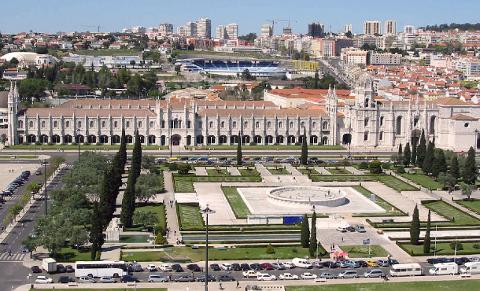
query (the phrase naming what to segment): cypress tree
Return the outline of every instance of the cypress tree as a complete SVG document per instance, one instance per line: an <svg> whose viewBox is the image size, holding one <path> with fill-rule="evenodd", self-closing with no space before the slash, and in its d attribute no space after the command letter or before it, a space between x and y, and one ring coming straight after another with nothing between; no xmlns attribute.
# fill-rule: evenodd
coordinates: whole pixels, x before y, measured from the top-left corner
<svg viewBox="0 0 480 291"><path fill-rule="evenodd" d="M435 146L433 142L429 142L425 156L424 163L423 161L422 169L425 174L430 174L432 173L432 169L434 157L434 150Z"/></svg>
<svg viewBox="0 0 480 291"><path fill-rule="evenodd" d="M240 131L238 135L237 152L237 156L236 158L237 162L237 166L241 166L243 164L242 149L242 136Z"/></svg>
<svg viewBox="0 0 480 291"><path fill-rule="evenodd" d="M123 169L126 163L127 159L127 150L126 143L125 130L126 129L122 128L121 142L119 150L120 162L121 168Z"/></svg>
<svg viewBox="0 0 480 291"><path fill-rule="evenodd" d="M308 248L309 246L310 232L309 227L308 218L307 214L305 214L301 225L301 244L303 248Z"/></svg>
<svg viewBox="0 0 480 291"><path fill-rule="evenodd" d="M317 213L313 212L312 218L310 235L309 252L310 257L315 257L315 254L317 250L317 246L316 229L316 214Z"/></svg>
<svg viewBox="0 0 480 291"><path fill-rule="evenodd" d="M302 143L301 154L300 161L302 165L307 165L308 163L308 149L307 140L306 131L304 128L304 131Z"/></svg>
<svg viewBox="0 0 480 291"><path fill-rule="evenodd" d="M426 144L425 133L423 129L421 134L420 141L420 142L416 150L416 163L417 167L422 167L425 158L426 152Z"/></svg>
<svg viewBox="0 0 480 291"><path fill-rule="evenodd" d="M411 154L410 145L408 142L405 147L404 152L403 162L405 166L411 165L410 164L411 158Z"/></svg>
<svg viewBox="0 0 480 291"><path fill-rule="evenodd" d="M451 161L451 164L449 172L453 178L454 177L457 181L460 177L460 172L459 168L458 159L457 155L454 154Z"/></svg>
<svg viewBox="0 0 480 291"><path fill-rule="evenodd" d="M424 239L423 250L424 254L428 254L430 253L431 241L430 233L431 231L431 214L430 210L429 210L425 236Z"/></svg>
<svg viewBox="0 0 480 291"><path fill-rule="evenodd" d="M411 153L411 157L410 162L412 165L413 166L415 166L417 157L417 138L415 137L413 138L412 139L412 144L411 149L412 149Z"/></svg>
<svg viewBox="0 0 480 291"><path fill-rule="evenodd" d="M402 163L403 161L403 155L402 144L399 144L398 152L397 157L399 163Z"/></svg>
<svg viewBox="0 0 480 291"><path fill-rule="evenodd" d="M441 172L446 173L447 169L446 159L443 150L439 149L438 149L437 148L436 153L434 156L434 159L432 167L432 176L437 177Z"/></svg>
<svg viewBox="0 0 480 291"><path fill-rule="evenodd" d="M93 210L90 221L90 227L89 240L91 244L91 259L95 261L101 252L101 248L104 243L103 229L102 220L102 214L99 208L98 202L93 202Z"/></svg>
<svg viewBox="0 0 480 291"><path fill-rule="evenodd" d="M464 167L462 175L463 176L463 180L466 184L470 184L471 185L475 184L477 177L477 171L475 157L475 150L471 146L467 154L467 158L466 158Z"/></svg>
<svg viewBox="0 0 480 291"><path fill-rule="evenodd" d="M420 244L419 243L420 230L420 226L419 213L417 205L416 205L413 211L411 224L410 229L410 240L411 244L416 245Z"/></svg>

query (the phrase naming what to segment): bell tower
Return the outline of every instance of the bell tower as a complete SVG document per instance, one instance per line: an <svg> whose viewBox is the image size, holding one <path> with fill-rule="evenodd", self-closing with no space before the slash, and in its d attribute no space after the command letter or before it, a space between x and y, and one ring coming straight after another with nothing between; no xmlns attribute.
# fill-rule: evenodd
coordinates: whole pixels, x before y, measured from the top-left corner
<svg viewBox="0 0 480 291"><path fill-rule="evenodd" d="M26 73L22 72L12 71L5 71L3 77L3 78L10 81L10 89L8 95L8 112L7 116L8 118L8 122L7 145L14 145L18 144L18 134L17 130L18 124L18 116L17 118L19 103L18 81L22 80L26 78Z"/></svg>

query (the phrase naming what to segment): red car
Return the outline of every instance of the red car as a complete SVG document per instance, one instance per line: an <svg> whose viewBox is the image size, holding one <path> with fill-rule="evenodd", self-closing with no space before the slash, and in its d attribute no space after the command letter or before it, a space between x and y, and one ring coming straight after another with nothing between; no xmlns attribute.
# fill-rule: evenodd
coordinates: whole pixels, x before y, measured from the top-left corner
<svg viewBox="0 0 480 291"><path fill-rule="evenodd" d="M274 266L273 268L272 264L268 263L262 263L261 265L262 269L267 270L274 270Z"/></svg>

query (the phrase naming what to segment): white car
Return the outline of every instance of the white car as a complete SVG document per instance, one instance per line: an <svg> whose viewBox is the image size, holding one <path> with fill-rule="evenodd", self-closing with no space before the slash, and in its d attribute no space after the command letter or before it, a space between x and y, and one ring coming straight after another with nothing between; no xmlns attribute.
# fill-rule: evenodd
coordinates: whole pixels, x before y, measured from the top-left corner
<svg viewBox="0 0 480 291"><path fill-rule="evenodd" d="M95 279L92 278L87 276L82 276L84 277L81 277L77 280L81 283L94 283L96 282Z"/></svg>
<svg viewBox="0 0 480 291"><path fill-rule="evenodd" d="M244 271L243 273L243 277L246 278L257 278L259 274L257 271L251 270L247 270L249 271Z"/></svg>
<svg viewBox="0 0 480 291"><path fill-rule="evenodd" d="M277 279L275 275L273 275L266 273L259 273L257 277L257 280L260 281L273 281Z"/></svg>
<svg viewBox="0 0 480 291"><path fill-rule="evenodd" d="M157 271L157 269L155 265L153 264L148 264L146 269L151 272L153 272Z"/></svg>
<svg viewBox="0 0 480 291"><path fill-rule="evenodd" d="M53 280L52 279L45 276L37 276L36 280L35 281L36 284L49 284L53 282Z"/></svg>
<svg viewBox="0 0 480 291"><path fill-rule="evenodd" d="M282 273L284 274L280 274L279 277L280 280L297 280L299 279L298 275L293 274L289 273Z"/></svg>
<svg viewBox="0 0 480 291"><path fill-rule="evenodd" d="M101 277L99 280L100 283L116 283L116 281L113 277L109 276L103 276L105 277Z"/></svg>
<svg viewBox="0 0 480 291"><path fill-rule="evenodd" d="M295 265L291 262L286 262L282 264L288 269L292 269L295 268Z"/></svg>
<svg viewBox="0 0 480 291"><path fill-rule="evenodd" d="M166 264L161 264L159 267L160 270L164 272L169 272L173 271L171 264L168 264L164 263Z"/></svg>
<svg viewBox="0 0 480 291"><path fill-rule="evenodd" d="M232 266L230 265L232 264L226 263L222 263L220 266L221 269L226 271L230 271Z"/></svg>
<svg viewBox="0 0 480 291"><path fill-rule="evenodd" d="M301 279L308 280L313 280L317 278L317 275L307 272L304 273L300 275Z"/></svg>

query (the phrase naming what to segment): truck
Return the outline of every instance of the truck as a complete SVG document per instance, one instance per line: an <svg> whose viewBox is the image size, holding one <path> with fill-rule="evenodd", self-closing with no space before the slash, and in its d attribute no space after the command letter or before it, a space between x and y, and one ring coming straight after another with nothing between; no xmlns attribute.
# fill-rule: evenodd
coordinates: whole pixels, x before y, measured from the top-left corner
<svg viewBox="0 0 480 291"><path fill-rule="evenodd" d="M468 262L464 264L464 266L460 269L460 273L463 274L479 274L480 272L480 262Z"/></svg>
<svg viewBox="0 0 480 291"><path fill-rule="evenodd" d="M458 274L459 269L457 264L455 262L452 262L448 263L440 263L432 265L435 266L429 270L429 274L432 275L453 275Z"/></svg>
<svg viewBox="0 0 480 291"><path fill-rule="evenodd" d="M51 258L44 258L42 261L42 268L48 273L55 273L57 270L57 264L55 259Z"/></svg>

